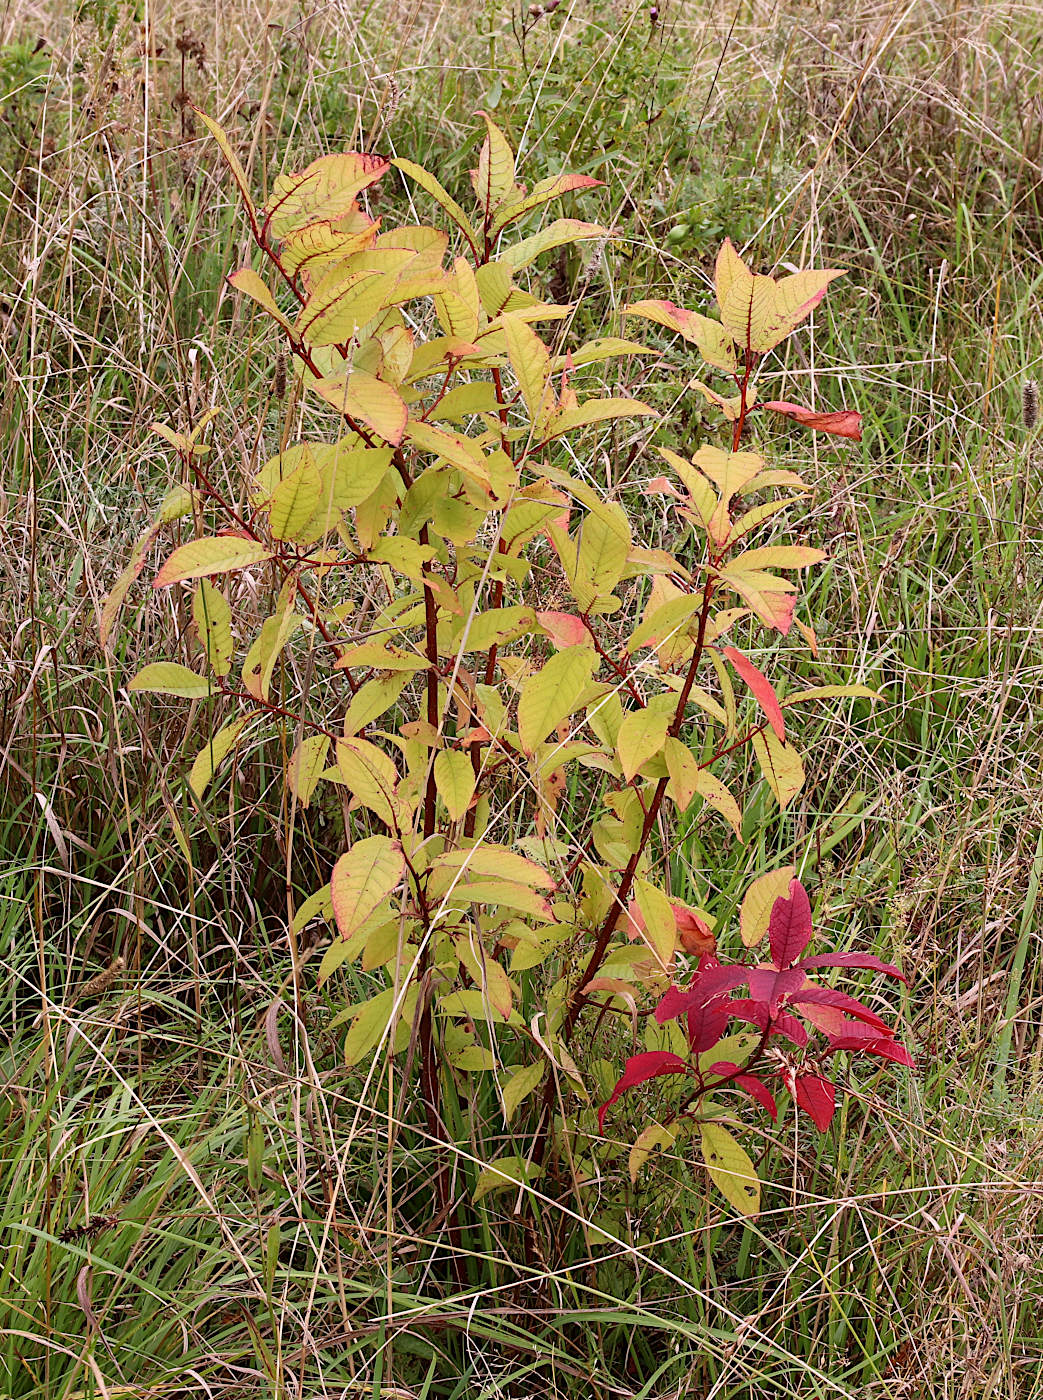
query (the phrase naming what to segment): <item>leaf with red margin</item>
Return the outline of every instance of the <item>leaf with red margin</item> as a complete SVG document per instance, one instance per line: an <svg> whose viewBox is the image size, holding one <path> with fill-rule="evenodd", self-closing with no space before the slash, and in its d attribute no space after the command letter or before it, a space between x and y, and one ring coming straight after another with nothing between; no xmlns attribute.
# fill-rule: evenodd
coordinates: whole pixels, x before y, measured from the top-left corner
<svg viewBox="0 0 1043 1400"><path fill-rule="evenodd" d="M811 1117L820 1132L825 1132L832 1121L835 1111L835 1087L833 1083L821 1076L812 1074L796 1075L795 1086L795 1096L797 1105Z"/></svg>
<svg viewBox="0 0 1043 1400"><path fill-rule="evenodd" d="M790 418L811 429L860 441L862 440L862 416L857 411L847 410L837 412L819 413L796 404L784 401L770 401L757 406Z"/></svg>
<svg viewBox="0 0 1043 1400"><path fill-rule="evenodd" d="M536 616L541 627L559 651L575 645L593 645L593 636L581 617L570 613L554 611L537 611Z"/></svg>
<svg viewBox="0 0 1043 1400"><path fill-rule="evenodd" d="M784 716L776 694L767 676L734 647L728 646L722 649L722 653L753 693L772 727L782 743L786 741Z"/></svg>
<svg viewBox="0 0 1043 1400"><path fill-rule="evenodd" d="M710 1073L727 1075L732 1082L742 1088L768 1112L773 1120L777 1121L778 1112L775 1099L762 1080L755 1076L742 1073L733 1062L721 1061L710 1066Z"/></svg>
<svg viewBox="0 0 1043 1400"><path fill-rule="evenodd" d="M774 902L769 924L769 938L773 964L780 969L788 968L798 959L810 940L813 931L810 902L806 892L800 881L795 878L790 881L789 898L781 897Z"/></svg>
<svg viewBox="0 0 1043 1400"><path fill-rule="evenodd" d="M874 955L859 953L817 955L803 960L800 965L807 970L824 967L871 969L906 982L908 980L895 965L884 962Z"/></svg>
<svg viewBox="0 0 1043 1400"><path fill-rule="evenodd" d="M598 1114L599 1132L604 1133L604 1120L607 1110L629 1089L637 1086L655 1077L671 1074L686 1074L689 1068L687 1062L674 1053L662 1051L640 1053L628 1059L623 1075L617 1083L611 1096L600 1106Z"/></svg>

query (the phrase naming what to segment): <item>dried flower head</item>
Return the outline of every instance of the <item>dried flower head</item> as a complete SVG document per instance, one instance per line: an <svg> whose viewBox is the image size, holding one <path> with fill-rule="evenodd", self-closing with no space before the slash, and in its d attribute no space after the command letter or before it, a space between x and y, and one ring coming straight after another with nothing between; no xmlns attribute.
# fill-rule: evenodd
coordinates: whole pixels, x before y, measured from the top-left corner
<svg viewBox="0 0 1043 1400"><path fill-rule="evenodd" d="M1036 381L1031 379L1024 382L1022 393L1022 417L1025 428L1031 431L1037 424L1039 417L1039 388Z"/></svg>

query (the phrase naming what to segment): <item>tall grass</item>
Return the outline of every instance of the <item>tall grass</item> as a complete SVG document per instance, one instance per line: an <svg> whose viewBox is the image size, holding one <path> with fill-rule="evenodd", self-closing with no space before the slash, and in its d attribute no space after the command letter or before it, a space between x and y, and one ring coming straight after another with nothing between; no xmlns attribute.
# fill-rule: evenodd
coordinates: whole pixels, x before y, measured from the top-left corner
<svg viewBox="0 0 1043 1400"><path fill-rule="evenodd" d="M1036 1396L1043 1394L1038 1159L1043 1136L1039 978L1041 581L1038 446L1017 417L1022 379L1038 373L1041 271L1039 23L1032 5L671 3L652 27L647 10L568 3L530 25L522 54L507 10L443 4L297 9L175 4L141 17L96 0L73 12L16 3L0 18L1 529L0 894L5 1044L0 1055L0 1341L10 1395L530 1396ZM528 179L568 162L606 180L600 211L624 236L599 265L562 260L544 273L554 296L585 285L605 325L636 292L702 306L709 258L723 233L746 241L754 260L849 266L839 309L781 364L771 392L823 403L838 379L867 422L861 450L772 436L817 484L813 529L832 557L807 600L825 671L882 687L886 699L806 732L814 760L804 801L740 849L698 823L671 853L674 888L710 888L725 911L752 873L799 853L834 920L916 971L904 1009L920 1070L901 1088L869 1077L851 1086L838 1132L822 1143L791 1129L762 1145L776 1186L754 1224L727 1224L687 1161L661 1157L633 1190L612 1143L581 1193L544 1196L531 1225L500 1195L468 1211L462 1287L433 1266L432 1145L401 1123L400 1082L344 1070L308 957L298 978L286 945L285 879L312 890L339 849L335 813L290 830L262 753L201 808L182 783L202 731L182 705L130 705L123 685L145 659L173 652L187 619L134 593L112 647L97 644L99 604L171 480L153 419L185 426L216 404L216 470L234 487L280 430L287 407L272 392L272 345L221 283L245 251L242 224L216 155L195 129L187 95L234 129L256 184L321 150L364 143L430 164L457 189L472 158L473 109L489 105L521 144ZM454 1180L461 1201L504 1132L492 1098L461 1106ZM642 391L672 405L683 386L656 372ZM698 442L703 421L688 405L683 429Z"/></svg>

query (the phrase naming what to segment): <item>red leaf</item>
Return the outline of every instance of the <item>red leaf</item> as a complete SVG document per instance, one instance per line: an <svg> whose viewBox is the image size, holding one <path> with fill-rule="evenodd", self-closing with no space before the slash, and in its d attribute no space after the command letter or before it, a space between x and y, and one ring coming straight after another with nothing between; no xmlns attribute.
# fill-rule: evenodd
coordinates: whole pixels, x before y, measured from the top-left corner
<svg viewBox="0 0 1043 1400"><path fill-rule="evenodd" d="M819 413L799 405L783 401L773 401L760 404L759 407L788 417L807 427L820 431L861 441L862 437L862 417L857 411L847 410L837 412Z"/></svg>
<svg viewBox="0 0 1043 1400"><path fill-rule="evenodd" d="M819 955L802 960L801 966L807 970L823 967L832 967L872 969L903 981L908 981L896 966L884 962L874 955L857 953Z"/></svg>
<svg viewBox="0 0 1043 1400"><path fill-rule="evenodd" d="M722 965L714 962L712 966L701 969L687 988L670 987L656 1008L655 1017L659 1024L664 1024L686 1013L703 1007L716 998L747 982L750 969L737 965Z"/></svg>
<svg viewBox="0 0 1043 1400"><path fill-rule="evenodd" d="M685 1074L689 1066L681 1057L670 1052L654 1051L639 1054L628 1059L624 1073L617 1083L610 1098L601 1105L598 1116L599 1132L604 1133L604 1120L606 1112L622 1095L625 1091L656 1077L669 1074Z"/></svg>
<svg viewBox="0 0 1043 1400"><path fill-rule="evenodd" d="M763 1031L771 1025L771 1034L783 1036L799 1047L805 1046L809 1038L807 1031L800 1021L785 1012L772 1014L766 1004L750 999L734 999L728 1003L732 1016L756 1026Z"/></svg>
<svg viewBox="0 0 1043 1400"><path fill-rule="evenodd" d="M826 1132L835 1114L835 1087L833 1083L821 1076L813 1074L805 1074L796 1076L795 1087L795 1096L798 1107L804 1110L812 1119L820 1132Z"/></svg>
<svg viewBox="0 0 1043 1400"><path fill-rule="evenodd" d="M768 720L781 742L785 743L785 726L783 712L775 692L768 678L751 662L741 653L732 646L724 647L722 653L751 690L764 712Z"/></svg>
<svg viewBox="0 0 1043 1400"><path fill-rule="evenodd" d="M894 1033L882 1018L858 1000L839 990L828 988L810 988L805 991L801 991L789 998L790 1005L801 1010L807 1004L836 1008L874 1028L880 1033L890 1036Z"/></svg>
<svg viewBox="0 0 1043 1400"><path fill-rule="evenodd" d="M689 1044L694 1053L700 1053L711 1048L720 1040L731 1017L731 1003L726 999L720 998L689 1012L686 1021Z"/></svg>
<svg viewBox="0 0 1043 1400"><path fill-rule="evenodd" d="M682 903L671 901L671 907L674 914L678 935L685 952L702 956L715 953L716 949L716 942L712 929L693 911Z"/></svg>
<svg viewBox="0 0 1043 1400"><path fill-rule="evenodd" d="M728 1075L732 1082L743 1089L768 1111L773 1120L777 1120L777 1106L774 1098L762 1080L755 1076L742 1073L734 1063L721 1060L710 1067L711 1073Z"/></svg>
<svg viewBox="0 0 1043 1400"><path fill-rule="evenodd" d="M591 635L586 625L580 617L569 613L552 611L539 611L536 615L540 625L550 638L557 650L563 650L570 646L588 644L591 640Z"/></svg>
<svg viewBox="0 0 1043 1400"><path fill-rule="evenodd" d="M805 986L806 979L803 971L800 967L781 971L773 967L760 966L752 970L749 977L750 998L767 1005L773 1013L784 1000L797 999L796 994Z"/></svg>
<svg viewBox="0 0 1043 1400"><path fill-rule="evenodd" d="M778 969L789 968L805 949L812 935L812 924L810 903L806 892L800 881L794 878L790 883L789 898L778 898L773 905L769 926L769 938L773 962Z"/></svg>

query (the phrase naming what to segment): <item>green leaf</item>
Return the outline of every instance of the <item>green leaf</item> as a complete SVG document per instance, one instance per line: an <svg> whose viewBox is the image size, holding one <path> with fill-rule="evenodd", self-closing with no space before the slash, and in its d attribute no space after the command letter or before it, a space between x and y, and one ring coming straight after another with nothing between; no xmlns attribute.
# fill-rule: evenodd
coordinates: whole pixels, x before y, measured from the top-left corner
<svg viewBox="0 0 1043 1400"><path fill-rule="evenodd" d="M520 1154L501 1156L493 1163L483 1168L478 1177L472 1199L475 1203L491 1192L503 1190L515 1190L528 1187L541 1174L542 1168L536 1164L527 1162Z"/></svg>
<svg viewBox="0 0 1043 1400"><path fill-rule="evenodd" d="M287 767L287 779L291 790L302 807L307 808L324 768L330 739L325 734L315 734L302 739L292 754Z"/></svg>
<svg viewBox="0 0 1043 1400"><path fill-rule="evenodd" d="M389 1037L397 992L391 986L366 1002L352 1009L353 1023L345 1039L344 1050L344 1062L349 1066L357 1063L389 1032ZM415 984L410 986L403 998L396 1021L411 1025L418 996L418 989Z"/></svg>
<svg viewBox="0 0 1043 1400"><path fill-rule="evenodd" d="M214 693L214 687L209 679L194 672L179 663L161 662L147 665L128 683L129 691L163 694L185 698L204 698Z"/></svg>
<svg viewBox="0 0 1043 1400"><path fill-rule="evenodd" d="M357 842L336 862L331 877L331 896L334 913L341 938L347 940L397 887L405 870L405 863L401 845L385 836L374 836Z"/></svg>
<svg viewBox="0 0 1043 1400"><path fill-rule="evenodd" d="M231 627L231 612L228 602L216 587L205 578L199 582L193 598L193 620L197 635L206 655L207 663L217 676L222 677L230 673L233 650Z"/></svg>
<svg viewBox="0 0 1043 1400"><path fill-rule="evenodd" d="M541 231L502 250L499 261L507 265L514 271L524 268L543 252L555 247L572 244L584 240L597 239L610 236L610 230L598 225L572 219L560 219L553 222Z"/></svg>
<svg viewBox="0 0 1043 1400"><path fill-rule="evenodd" d="M556 653L525 684L519 701L518 712L519 737L524 751L533 754L536 748L578 705L590 681L598 659L589 647L575 646Z"/></svg>
<svg viewBox="0 0 1043 1400"><path fill-rule="evenodd" d="M708 1122L700 1125L702 1155L711 1179L732 1206L744 1216L751 1217L760 1211L761 1185L752 1160L735 1137L718 1123Z"/></svg>
<svg viewBox="0 0 1043 1400"><path fill-rule="evenodd" d="M158 589L180 581L240 570L272 558L274 553L265 547L263 543L238 536L231 535L193 540L174 550L157 574L152 587Z"/></svg>
<svg viewBox="0 0 1043 1400"><path fill-rule="evenodd" d="M193 762L188 777L188 785L197 798L202 798L204 792L214 776L221 762L234 747L253 716L252 714L232 721L223 726L199 752Z"/></svg>
<svg viewBox="0 0 1043 1400"><path fill-rule="evenodd" d="M552 890L556 885L554 878L535 862L505 847L483 842L481 844L467 849L444 853L432 860L432 870L443 870L454 873L462 870L467 878L482 877L521 884L533 888Z"/></svg>
<svg viewBox="0 0 1043 1400"><path fill-rule="evenodd" d="M505 1122L509 1124L513 1118L521 1102L541 1084L545 1076L546 1070L542 1062L518 1068L500 1087Z"/></svg>
<svg viewBox="0 0 1043 1400"><path fill-rule="evenodd" d="M670 723L670 716L665 713L655 713L645 709L631 711L627 713L620 727L616 747L618 756L627 782L631 781L643 764L663 749Z"/></svg>
<svg viewBox="0 0 1043 1400"><path fill-rule="evenodd" d="M437 790L452 821L458 821L465 815L475 791L476 780L469 755L461 750L442 750L436 757L434 763L434 777Z"/></svg>

